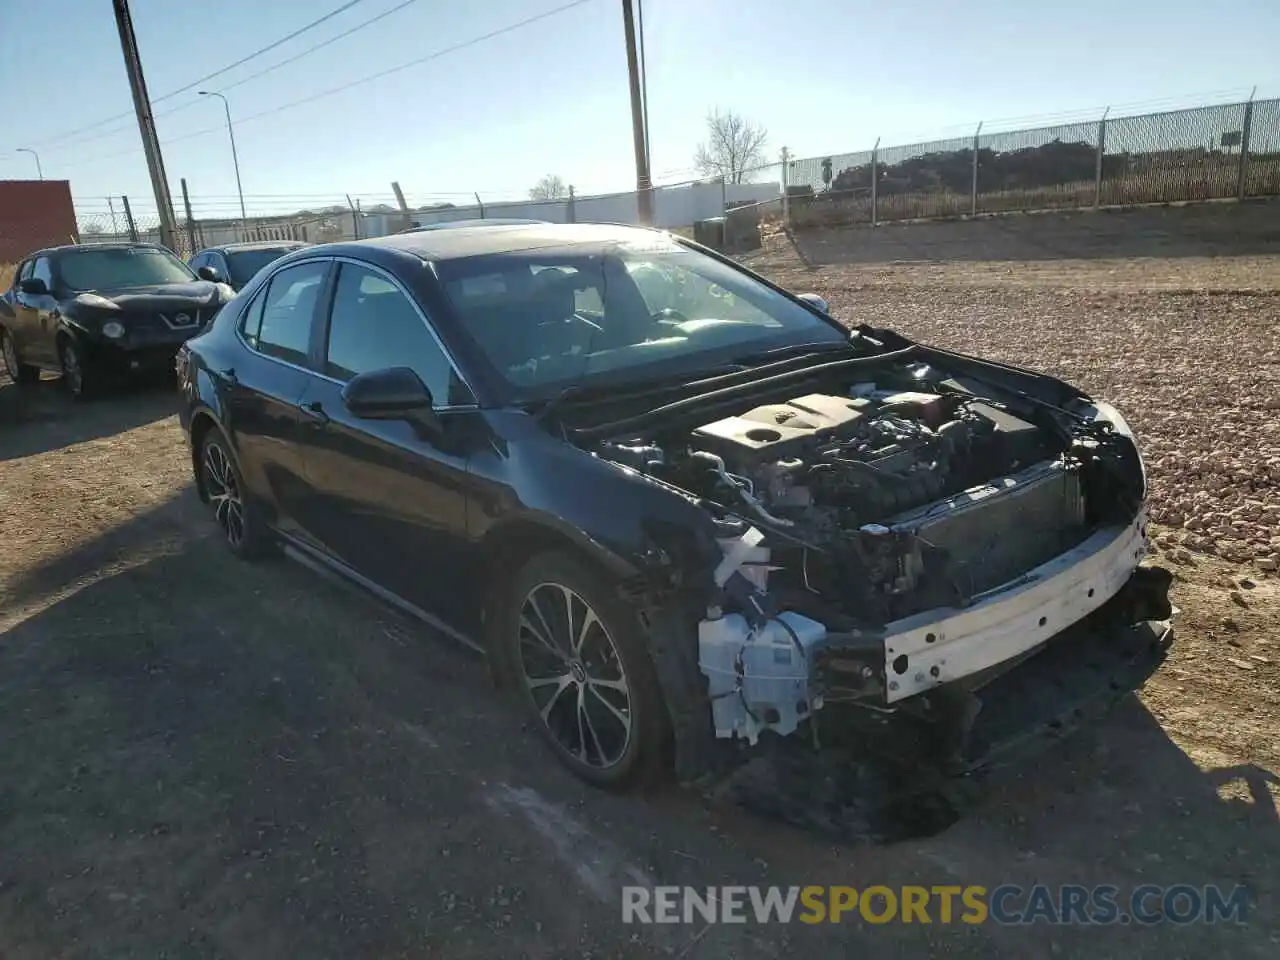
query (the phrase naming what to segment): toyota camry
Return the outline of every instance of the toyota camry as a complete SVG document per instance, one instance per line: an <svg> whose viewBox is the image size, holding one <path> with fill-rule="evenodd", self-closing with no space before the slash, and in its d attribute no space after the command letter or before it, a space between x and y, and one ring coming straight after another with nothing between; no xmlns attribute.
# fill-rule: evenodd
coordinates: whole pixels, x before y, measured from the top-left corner
<svg viewBox="0 0 1280 960"><path fill-rule="evenodd" d="M606 225L520 224L430 231L296 250L265 268L177 358L195 482L233 552L246 558L278 550L336 573L487 655L498 684L518 699L557 756L583 779L604 786L627 786L672 769L685 781L738 762L771 743L820 750L827 732L850 731L901 758L965 771L1134 687L1158 664L1168 643L1168 572L1141 565L1147 544L1145 472L1133 434L1118 410L1055 378L914 342L890 329L838 323L818 296L791 294L731 260L665 232Z"/></svg>

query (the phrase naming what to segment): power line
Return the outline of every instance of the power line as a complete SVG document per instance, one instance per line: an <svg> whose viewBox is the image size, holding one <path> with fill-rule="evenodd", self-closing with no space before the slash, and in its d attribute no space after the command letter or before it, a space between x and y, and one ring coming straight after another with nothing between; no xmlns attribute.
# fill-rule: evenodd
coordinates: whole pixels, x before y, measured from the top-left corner
<svg viewBox="0 0 1280 960"><path fill-rule="evenodd" d="M152 99L152 103L159 102L188 91L249 61L289 41L366 0L348 0L341 6L285 36L234 62L161 96ZM132 116L132 112L126 112L106 119L82 128L36 142L37 146L53 142Z"/></svg>
<svg viewBox="0 0 1280 960"><path fill-rule="evenodd" d="M220 92L224 92L259 78L316 52L367 27L419 1L417 0L404 0L400 4L357 24L327 40L313 45L286 59L222 87ZM112 130L58 144L52 148L54 152L97 141L132 129L133 125L127 123ZM198 98L179 106L154 114L157 119L189 108L203 102ZM202 81L198 80L182 89L188 89ZM163 99L184 91L180 90L159 99ZM221 73L231 69L227 67Z"/></svg>
<svg viewBox="0 0 1280 960"><path fill-rule="evenodd" d="M404 0L400 4L357 24L327 40L313 45L286 59L224 86L218 92L224 92L264 76L314 53L369 26L419 1L417 0ZM88 137L59 144L52 148L55 152L74 146L92 142L132 129L132 124L126 124L118 128ZM159 118L187 109L202 102L199 98L154 115ZM184 88L166 96L172 96L202 82L198 80ZM228 67L218 73L225 72L232 68Z"/></svg>
<svg viewBox="0 0 1280 960"><path fill-rule="evenodd" d="M383 19L409 6L419 0L404 0L400 4L387 10L380 14L360 23L345 31L327 40L306 49L293 56L255 73L222 87L221 93L258 78L296 61Z"/></svg>
<svg viewBox="0 0 1280 960"><path fill-rule="evenodd" d="M588 3L593 0L573 0L571 2L468 40L460 42L427 55L303 98L239 119L239 124L262 118L342 92L471 47Z"/></svg>
<svg viewBox="0 0 1280 960"><path fill-rule="evenodd" d="M246 117L238 118L236 122L240 125L270 116L327 97L463 50L588 3L593 0L573 0L568 3L478 36L446 47L427 55L294 101L288 102ZM164 139L165 145L225 130L225 126L219 125ZM135 154L139 150L133 149L124 152L93 158L90 162Z"/></svg>

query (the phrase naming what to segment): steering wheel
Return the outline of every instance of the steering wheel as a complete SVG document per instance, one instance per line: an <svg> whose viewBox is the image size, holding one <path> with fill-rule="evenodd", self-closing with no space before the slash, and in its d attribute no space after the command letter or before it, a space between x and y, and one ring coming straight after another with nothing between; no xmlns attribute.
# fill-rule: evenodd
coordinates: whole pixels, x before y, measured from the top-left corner
<svg viewBox="0 0 1280 960"><path fill-rule="evenodd" d="M668 307L657 311L652 314L652 318L655 322L671 324L678 324L686 322L690 319L679 311L672 308Z"/></svg>
<svg viewBox="0 0 1280 960"><path fill-rule="evenodd" d="M600 325L576 312L559 319L544 321L538 324L538 338L551 355L569 354L576 347L586 348L588 344L598 343L604 331Z"/></svg>

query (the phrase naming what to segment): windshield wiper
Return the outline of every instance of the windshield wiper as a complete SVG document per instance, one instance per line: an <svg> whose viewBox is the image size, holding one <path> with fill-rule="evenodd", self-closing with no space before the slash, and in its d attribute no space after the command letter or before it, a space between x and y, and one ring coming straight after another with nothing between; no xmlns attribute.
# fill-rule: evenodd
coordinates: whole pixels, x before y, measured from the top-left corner
<svg viewBox="0 0 1280 960"><path fill-rule="evenodd" d="M852 345L848 340L838 341L825 341L813 342L787 345L763 351L743 355L732 358L725 366L729 368L769 361L795 355L814 354L852 350Z"/></svg>
<svg viewBox="0 0 1280 960"><path fill-rule="evenodd" d="M684 374L650 380L595 383L586 385L579 382L566 387L545 401L533 417L540 422L546 419L567 401L593 397L611 396L621 400L630 397L643 397L685 386L688 382L688 374Z"/></svg>
<svg viewBox="0 0 1280 960"><path fill-rule="evenodd" d="M746 371L762 364L766 367L787 365L785 360L853 350L852 344L846 341L818 341L799 344L793 344L741 356L714 367L681 373L656 379L585 385L575 384L568 386L545 402L535 414L535 419L542 422L567 401L582 399L589 396L610 396L618 400L650 398L674 391L693 390L727 384L744 376Z"/></svg>

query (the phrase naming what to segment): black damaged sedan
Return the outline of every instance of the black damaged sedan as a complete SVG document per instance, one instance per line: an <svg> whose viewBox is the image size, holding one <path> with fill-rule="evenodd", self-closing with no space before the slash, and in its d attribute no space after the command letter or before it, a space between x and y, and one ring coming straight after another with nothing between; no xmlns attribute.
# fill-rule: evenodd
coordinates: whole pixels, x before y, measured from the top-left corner
<svg viewBox="0 0 1280 960"><path fill-rule="evenodd" d="M43 370L62 374L64 385L77 400L91 397L107 383L141 375L171 373L176 350L191 336L201 331L234 293L227 285L198 279L185 264L164 247L146 244L69 245L37 251L18 265L11 288L0 297L0 346L8 375L19 384L34 382Z"/></svg>
<svg viewBox="0 0 1280 960"><path fill-rule="evenodd" d="M341 576L488 655L497 682L517 697L559 758L585 780L620 787L672 768L686 781L726 768L770 744L806 753L850 736L899 763L969 771L1040 731L1054 734L1143 681L1167 647L1168 573L1140 566L1147 544L1145 473L1131 429L1114 408L1048 376L916 343L888 329L838 324L818 297L793 295L716 253L661 232L605 225L526 224L431 231L297 250L265 268L177 358L182 414L198 488L235 554L246 557L277 550Z"/></svg>

